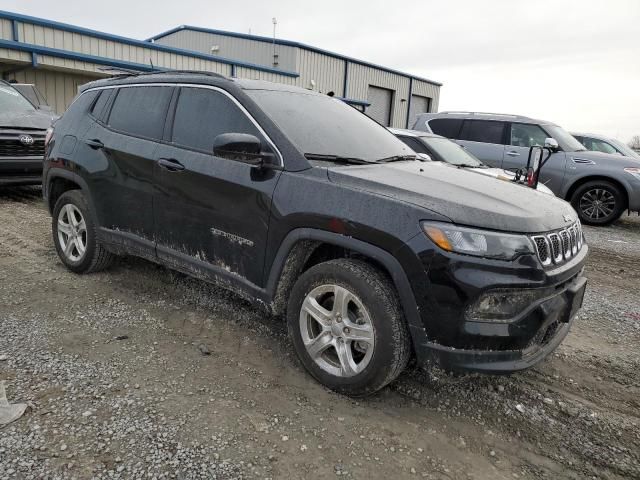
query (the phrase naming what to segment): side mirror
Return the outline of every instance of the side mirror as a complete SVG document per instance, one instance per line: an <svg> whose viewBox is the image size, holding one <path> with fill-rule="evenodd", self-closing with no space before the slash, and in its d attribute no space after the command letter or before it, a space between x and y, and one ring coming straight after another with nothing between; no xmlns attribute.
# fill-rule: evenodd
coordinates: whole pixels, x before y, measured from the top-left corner
<svg viewBox="0 0 640 480"><path fill-rule="evenodd" d="M560 150L560 148L558 142L554 138L548 137L550 138L546 138L544 143L544 147L554 152L556 152Z"/></svg>
<svg viewBox="0 0 640 480"><path fill-rule="evenodd" d="M432 157L428 154L424 153L417 153L417 158L422 161L433 161Z"/></svg>
<svg viewBox="0 0 640 480"><path fill-rule="evenodd" d="M213 151L214 155L219 157L238 161L256 166L262 166L263 162L263 156L261 153L261 141L253 135L241 133L223 133L214 138Z"/></svg>

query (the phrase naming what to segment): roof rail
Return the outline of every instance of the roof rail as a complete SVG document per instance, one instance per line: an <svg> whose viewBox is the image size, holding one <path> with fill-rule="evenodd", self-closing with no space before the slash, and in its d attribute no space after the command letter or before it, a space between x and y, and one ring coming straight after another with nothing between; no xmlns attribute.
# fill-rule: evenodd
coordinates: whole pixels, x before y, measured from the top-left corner
<svg viewBox="0 0 640 480"><path fill-rule="evenodd" d="M196 70L174 70L170 69L156 68L152 71L143 72L125 68L113 67L107 67L109 66L99 68L100 71L107 72L114 72L112 76L117 77L142 76L161 74L165 73L175 75L185 74L204 75L217 78L226 79L229 77L213 72Z"/></svg>
<svg viewBox="0 0 640 480"><path fill-rule="evenodd" d="M508 114L501 113L485 112L460 111L459 111L444 111L440 114L462 114L467 115L490 116L496 116L514 118L527 118L520 115Z"/></svg>

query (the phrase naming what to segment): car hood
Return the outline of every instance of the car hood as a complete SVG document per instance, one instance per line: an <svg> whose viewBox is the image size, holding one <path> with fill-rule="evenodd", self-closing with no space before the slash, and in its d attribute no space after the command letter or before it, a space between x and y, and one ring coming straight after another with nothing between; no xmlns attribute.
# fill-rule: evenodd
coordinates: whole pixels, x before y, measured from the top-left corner
<svg viewBox="0 0 640 480"><path fill-rule="evenodd" d="M45 130L51 126L52 122L52 114L39 111L36 111L30 112L22 112L18 113L12 112L0 112L0 128L17 128L40 129Z"/></svg>
<svg viewBox="0 0 640 480"><path fill-rule="evenodd" d="M505 182L439 162L428 162L410 161L385 164L330 167L328 173L330 181L348 187L366 191L416 205L447 217L457 224L511 232L534 233L562 228L576 221L578 215L567 202L522 186Z"/></svg>

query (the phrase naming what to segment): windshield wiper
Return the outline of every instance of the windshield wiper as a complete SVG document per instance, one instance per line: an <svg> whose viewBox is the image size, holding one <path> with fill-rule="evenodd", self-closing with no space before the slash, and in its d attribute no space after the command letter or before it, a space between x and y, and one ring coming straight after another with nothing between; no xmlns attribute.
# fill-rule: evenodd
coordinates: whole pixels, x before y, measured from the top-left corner
<svg viewBox="0 0 640 480"><path fill-rule="evenodd" d="M365 164L374 163L359 158L353 157L348 157L332 155L321 154L309 153L305 153L304 157L310 160L324 161L340 163L357 164Z"/></svg>
<svg viewBox="0 0 640 480"><path fill-rule="evenodd" d="M394 155L396 156L391 156L380 159L375 161L375 163L386 163L398 161L415 160L417 159L416 155Z"/></svg>

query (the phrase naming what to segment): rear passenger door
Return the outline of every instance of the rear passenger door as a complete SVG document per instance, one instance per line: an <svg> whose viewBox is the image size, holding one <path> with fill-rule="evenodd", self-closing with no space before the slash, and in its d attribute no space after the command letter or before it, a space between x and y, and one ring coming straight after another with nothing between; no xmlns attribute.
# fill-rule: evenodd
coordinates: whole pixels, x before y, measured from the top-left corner
<svg viewBox="0 0 640 480"><path fill-rule="evenodd" d="M264 169L234 160L213 155L213 144L216 136L225 133L242 133L254 135L262 141L262 150L277 154L271 142L235 99L222 90L211 87L182 87L174 106L175 113L163 144L156 153L155 180L158 190L154 202L157 233L157 255L166 262L200 276L216 278L242 277L255 285L261 286L265 251L272 197L280 172L276 169Z"/></svg>
<svg viewBox="0 0 640 480"><path fill-rule="evenodd" d="M170 101L174 88L169 86L121 86L99 97L94 107L97 119L85 135L83 141L95 154L93 171L87 172L99 225L106 229L103 233L111 240L122 244L137 254L154 255L153 180L154 154L162 135Z"/></svg>
<svg viewBox="0 0 640 480"><path fill-rule="evenodd" d="M485 120L477 120L464 120L458 139L458 143L483 162L493 167L501 167L503 163L503 159L505 150L505 137L506 123L501 121Z"/></svg>

